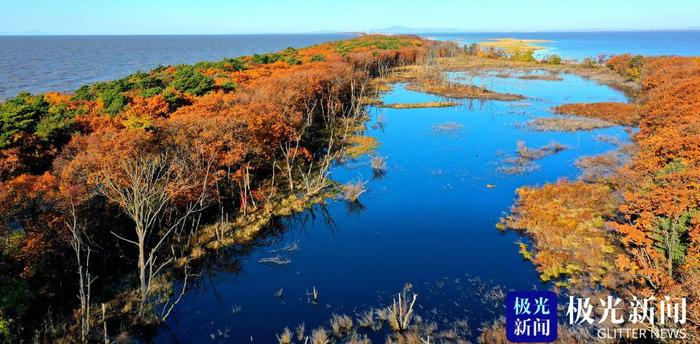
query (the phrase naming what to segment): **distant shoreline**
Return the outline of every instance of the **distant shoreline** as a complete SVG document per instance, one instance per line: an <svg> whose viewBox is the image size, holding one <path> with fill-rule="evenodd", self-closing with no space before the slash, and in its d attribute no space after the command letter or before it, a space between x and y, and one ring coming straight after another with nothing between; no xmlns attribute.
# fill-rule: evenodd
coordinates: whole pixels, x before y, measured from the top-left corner
<svg viewBox="0 0 700 344"><path fill-rule="evenodd" d="M367 32L357 31L329 31L325 32L286 32L264 33L155 33L133 34L81 34L59 33L0 33L1 37L66 37L70 36L81 37L100 37L117 36L121 37L144 36L148 37L169 36L263 36L306 35L360 35L367 34ZM529 31L490 31L468 30L452 30L448 29L438 30L428 30L416 29L412 31L393 32L385 29L375 30L370 30L369 34L390 34L395 35L412 34L416 35L433 34L529 34L552 33L625 33L669 32L700 32L700 28L689 28L687 29L604 29L598 30L594 29L588 30L547 30L543 31L539 30Z"/></svg>

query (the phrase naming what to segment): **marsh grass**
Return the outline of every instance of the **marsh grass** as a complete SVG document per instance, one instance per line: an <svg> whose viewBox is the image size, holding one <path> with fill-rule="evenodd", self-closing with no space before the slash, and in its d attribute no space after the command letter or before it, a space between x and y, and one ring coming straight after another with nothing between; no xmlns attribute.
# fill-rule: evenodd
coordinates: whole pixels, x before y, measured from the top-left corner
<svg viewBox="0 0 700 344"><path fill-rule="evenodd" d="M424 308L419 304L419 300L413 301L413 289L411 284L408 284L386 304L361 310L353 317L351 326L350 321L343 316L334 314L323 328L326 335L323 339L329 344L354 343L370 343L369 337L377 343L418 344L434 343L455 344L469 343L474 336L467 320L462 317L456 317L450 312L442 312L443 307L452 307L453 300L444 300L444 305L439 301L435 308ZM458 300L477 300L489 314L500 314L506 294L503 287L475 276L462 274L452 277L444 277L432 283L428 283L418 299L423 297L423 292L442 299L446 292L452 292L452 287L458 294ZM395 330L390 324L394 319L401 318L406 319L410 317L410 321L401 323L408 325L402 330ZM301 331L295 331L297 343L312 343L311 337ZM404 316L396 317L396 313Z"/></svg>
<svg viewBox="0 0 700 344"><path fill-rule="evenodd" d="M330 339L327 332L324 328L317 328L312 331L311 340L311 344L328 344L330 341Z"/></svg>
<svg viewBox="0 0 700 344"><path fill-rule="evenodd" d="M357 319L357 325L361 328L371 329L375 331L379 330L381 327L381 321L375 321L378 320L375 316L376 313L375 310L369 310L360 314Z"/></svg>
<svg viewBox="0 0 700 344"><path fill-rule="evenodd" d="M564 80L557 71L534 70L525 72L528 74L521 74L519 70L512 70L509 69L505 70L498 70L494 72L486 73L479 73L498 78L530 80L560 81ZM547 72L545 73L531 74L534 72Z"/></svg>
<svg viewBox="0 0 700 344"><path fill-rule="evenodd" d="M387 169L386 157L378 156L371 156L370 163L370 165L373 170L386 171Z"/></svg>
<svg viewBox="0 0 700 344"><path fill-rule="evenodd" d="M293 242L285 244L284 246L277 249L270 250L269 252L272 253L284 252L288 253L295 252L299 250L299 245L298 241L293 241Z"/></svg>
<svg viewBox="0 0 700 344"><path fill-rule="evenodd" d="M461 54L456 56L441 58L437 60L444 71L478 73L495 72L496 76L501 73L503 77L512 77L511 72L516 71L547 71L553 73L568 73L577 75L587 79L590 79L624 92L628 96L633 97L638 94L641 88L639 83L631 81L610 69L603 66L593 66L568 62L560 64L555 64L543 63L535 61L518 61L500 58L490 58L465 54Z"/></svg>
<svg viewBox="0 0 700 344"><path fill-rule="evenodd" d="M568 147L554 141L544 146L537 148L531 148L527 147L524 141L516 141L516 156L507 158L503 160L504 165L499 167L497 170L505 174L512 175L522 174L536 171L540 166L533 161L565 150Z"/></svg>
<svg viewBox="0 0 700 344"><path fill-rule="evenodd" d="M350 344L371 344L371 340L365 335L355 334L345 343Z"/></svg>
<svg viewBox="0 0 700 344"><path fill-rule="evenodd" d="M448 81L443 81L425 80L421 82L408 85L407 89L440 96L450 99L474 99L489 100L512 101L526 99L521 95L495 92L481 87Z"/></svg>
<svg viewBox="0 0 700 344"><path fill-rule="evenodd" d="M276 255L274 256L261 258L258 262L263 264L272 265L286 265L291 263L291 259L283 255Z"/></svg>
<svg viewBox="0 0 700 344"><path fill-rule="evenodd" d="M453 122L444 122L446 123L441 123L433 125L432 128L434 132L439 133L452 133L460 131L463 127L463 125L459 123Z"/></svg>
<svg viewBox="0 0 700 344"><path fill-rule="evenodd" d="M563 131L567 132L576 131L586 131L615 126L615 124L607 121L593 118L585 118L569 116L563 116L561 117L545 117L532 120L526 123L526 127L532 130L539 131Z"/></svg>
<svg viewBox="0 0 700 344"><path fill-rule="evenodd" d="M551 74L540 75L538 74L527 74L529 75L524 75L516 77L519 79L528 80L536 80L555 81L560 81L564 80L563 78L557 75Z"/></svg>
<svg viewBox="0 0 700 344"><path fill-rule="evenodd" d="M298 341L301 342L304 340L305 336L305 325L304 323L300 323L295 329L295 334Z"/></svg>
<svg viewBox="0 0 700 344"><path fill-rule="evenodd" d="M285 327L282 333L278 335L277 334L277 338L278 344L291 344L293 339L293 335L290 329L286 327Z"/></svg>
<svg viewBox="0 0 700 344"><path fill-rule="evenodd" d="M474 99L491 100L512 101L526 99L521 95L495 92L482 87L475 86L470 84L461 83L448 80L446 74L447 70L440 60L434 60L421 65L417 65L395 69L387 76L377 81L380 83L406 83L406 89L435 95L451 99ZM442 102L446 104L450 102Z"/></svg>
<svg viewBox="0 0 700 344"><path fill-rule="evenodd" d="M362 105L371 105L378 106L383 104L383 102L381 99L374 97L363 97L358 100L358 102Z"/></svg>
<svg viewBox="0 0 700 344"><path fill-rule="evenodd" d="M602 142L617 146L621 146L622 142L617 136L598 134L600 135L596 135L593 139L598 142Z"/></svg>
<svg viewBox="0 0 700 344"><path fill-rule="evenodd" d="M377 178L382 177L386 174L388 168L387 166L386 157L378 156L371 156L370 159L370 166L372 169L373 173L373 177Z"/></svg>
<svg viewBox="0 0 700 344"><path fill-rule="evenodd" d="M423 102L421 103L401 103L385 104L381 106L383 107L397 109L404 109L425 108L433 108L454 107L460 104L456 102Z"/></svg>
<svg viewBox="0 0 700 344"><path fill-rule="evenodd" d="M333 314L330 321L330 325L333 336L340 338L350 335L353 329L353 322L352 318L346 315L341 315Z"/></svg>
<svg viewBox="0 0 700 344"><path fill-rule="evenodd" d="M381 130L383 131L386 125L386 118L384 114L385 113L380 113L375 120L371 127L373 129Z"/></svg>
<svg viewBox="0 0 700 344"><path fill-rule="evenodd" d="M353 158L357 158L363 155L373 151L379 146L379 142L373 137L369 136L357 135L347 137L347 141L349 145L345 152L349 157Z"/></svg>
<svg viewBox="0 0 700 344"><path fill-rule="evenodd" d="M360 195L366 192L366 187L367 181L359 180L347 183L342 186L341 197L345 200L349 202L357 202Z"/></svg>
<svg viewBox="0 0 700 344"><path fill-rule="evenodd" d="M406 286L404 289L393 301L392 306L388 307L389 322L388 322L391 329L396 332L402 332L408 329L414 316L414 306L418 295L414 293L410 296L408 294L410 287Z"/></svg>
<svg viewBox="0 0 700 344"><path fill-rule="evenodd" d="M535 149L527 147L524 141L517 141L516 144L518 157L525 159L532 160L539 159L543 157L557 153L566 149L567 147L557 142L552 142L544 146Z"/></svg>
<svg viewBox="0 0 700 344"><path fill-rule="evenodd" d="M604 182L613 176L617 170L623 166L629 157L620 150L616 150L597 155L579 157L575 162L575 164L582 172L581 179L585 181L596 182Z"/></svg>

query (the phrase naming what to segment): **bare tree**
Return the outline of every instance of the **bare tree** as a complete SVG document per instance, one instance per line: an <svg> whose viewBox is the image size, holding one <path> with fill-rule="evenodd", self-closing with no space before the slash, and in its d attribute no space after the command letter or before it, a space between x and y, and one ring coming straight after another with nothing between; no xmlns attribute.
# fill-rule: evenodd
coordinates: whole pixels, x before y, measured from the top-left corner
<svg viewBox="0 0 700 344"><path fill-rule="evenodd" d="M75 254L77 263L78 283L78 298L80 302L80 330L82 342L87 342L87 337L91 329L90 308L91 286L97 277L92 277L89 270L91 251L90 247L84 243L84 226L79 223L77 211L73 199L69 199L68 216L69 219L65 223L71 233L71 240L70 244Z"/></svg>
<svg viewBox="0 0 700 344"><path fill-rule="evenodd" d="M173 231L184 225L192 215L204 209L204 202L207 192L207 184L212 160L207 161L203 172L199 173L184 159L171 153L143 154L118 163L116 168L106 169L99 190L106 197L121 207L126 214L134 221L136 240L131 240L113 233L118 238L135 245L138 250L138 259L140 306L138 315L143 316L153 281L163 268L172 262L174 258L161 258L160 249L168 240ZM197 189L197 187L202 187L197 198L190 200L183 210L175 204L175 200L187 193ZM196 176L202 180L194 180L192 176Z"/></svg>
<svg viewBox="0 0 700 344"><path fill-rule="evenodd" d="M301 141L307 129L311 127L313 123L313 117L316 106L315 103L312 105L307 105L307 110L303 119L302 125L293 142L286 142L280 145L284 164L279 165L280 170L286 175L289 189L292 193L295 191L294 177L293 175L296 165L296 161L300 154L300 147Z"/></svg>

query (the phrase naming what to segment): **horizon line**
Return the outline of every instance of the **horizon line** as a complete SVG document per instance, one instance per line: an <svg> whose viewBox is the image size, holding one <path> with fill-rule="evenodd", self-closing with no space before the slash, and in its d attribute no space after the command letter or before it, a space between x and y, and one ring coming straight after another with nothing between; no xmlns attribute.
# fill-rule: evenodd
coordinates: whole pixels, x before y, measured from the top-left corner
<svg viewBox="0 0 700 344"><path fill-rule="evenodd" d="M429 29L414 28L399 26L393 26L381 29L365 31L334 31L330 30L314 31L290 32L250 32L228 33L66 33L26 32L17 33L9 32L0 32L0 36L13 36L17 37L28 36L219 36L242 35L306 35L337 34L381 34L398 35L413 34L417 35L424 34L433 34L444 33L448 34L473 33L553 33L614 32L661 32L700 31L700 27L676 28L642 29L638 28L595 29L573 29L551 30L468 30L444 28L440 29ZM405 32L391 32L391 29L405 29Z"/></svg>

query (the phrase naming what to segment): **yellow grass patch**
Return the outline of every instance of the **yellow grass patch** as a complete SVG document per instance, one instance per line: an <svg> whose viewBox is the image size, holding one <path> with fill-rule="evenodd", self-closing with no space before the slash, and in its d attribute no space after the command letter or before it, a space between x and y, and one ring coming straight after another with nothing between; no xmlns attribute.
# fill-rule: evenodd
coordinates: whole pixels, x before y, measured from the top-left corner
<svg viewBox="0 0 700 344"><path fill-rule="evenodd" d="M430 94L442 96L447 98L458 99L476 99L495 100L512 101L525 99L525 97L521 95L495 92L487 89L475 86L452 82L427 80L423 80L423 81L411 84L407 87L408 89Z"/></svg>
<svg viewBox="0 0 700 344"><path fill-rule="evenodd" d="M527 123L527 126L531 129L539 131L568 131L591 130L614 126L615 124L610 122L594 118L585 118L568 116L559 117L537 118Z"/></svg>
<svg viewBox="0 0 700 344"><path fill-rule="evenodd" d="M357 135L348 137L347 140L350 145L346 151L347 155L353 158L356 158L373 151L379 146L379 142L373 137L367 136Z"/></svg>
<svg viewBox="0 0 700 344"><path fill-rule="evenodd" d="M379 105L383 104L383 101L380 99L372 97L363 97L359 99L359 103L363 105Z"/></svg>
<svg viewBox="0 0 700 344"><path fill-rule="evenodd" d="M546 47L535 45L538 43L547 43L552 42L547 40L529 39L503 38L498 38L494 39L491 39L485 42L477 43L482 47L499 49L508 52L533 52L539 50L546 49Z"/></svg>
<svg viewBox="0 0 700 344"><path fill-rule="evenodd" d="M453 102L424 102L420 103L400 103L386 104L381 107L397 109L425 108L433 108L450 107L459 105L459 103Z"/></svg>

